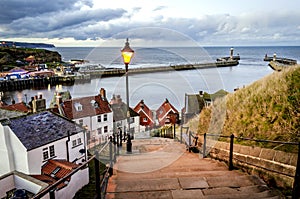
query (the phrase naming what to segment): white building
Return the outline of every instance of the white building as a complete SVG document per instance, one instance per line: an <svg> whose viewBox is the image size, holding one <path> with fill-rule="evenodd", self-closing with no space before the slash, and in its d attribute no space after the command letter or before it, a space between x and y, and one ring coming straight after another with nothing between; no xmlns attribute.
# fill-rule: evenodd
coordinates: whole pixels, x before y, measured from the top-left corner
<svg viewBox="0 0 300 199"><path fill-rule="evenodd" d="M120 130L123 132L123 136L125 131L127 133L128 133L127 128L128 130L127 113L128 109L127 104L124 103L121 98L120 95L115 96L114 94L110 102L111 107L113 111L113 117L115 133L116 132ZM140 118L139 114L135 112L132 108L129 107L129 112L130 116L129 119L130 127L130 131L129 131L131 135L135 134L140 132Z"/></svg>
<svg viewBox="0 0 300 199"><path fill-rule="evenodd" d="M61 163L51 169L58 170L64 168L69 169L69 172L81 163L85 162L87 160L86 143L86 136L83 128L71 121L48 111L44 111L39 113L12 119L2 120L0 127L0 154L1 158L0 165L0 177L14 172L18 172L25 175L36 176L42 176L39 180L43 181L43 179L48 178L45 182L49 182L49 178L55 181L59 178L48 175L44 170L47 165L52 161ZM65 198L72 198L77 191L89 182L88 172L88 168L86 168L77 173L72 176L67 186L68 188L59 189L54 193L58 196L60 195L69 196ZM3 191L7 192L7 190L0 189L0 195L3 195ZM80 179L76 181L73 179ZM71 163L72 167L69 166Z"/></svg>
<svg viewBox="0 0 300 199"><path fill-rule="evenodd" d="M70 99L63 101L60 95L56 96L57 102L58 112L62 115L70 119L84 127L88 130L87 135L87 139L91 142L97 142L97 143L101 142L106 141L109 136L113 134L113 113L108 102L106 98L106 92L102 87L99 95Z"/></svg>

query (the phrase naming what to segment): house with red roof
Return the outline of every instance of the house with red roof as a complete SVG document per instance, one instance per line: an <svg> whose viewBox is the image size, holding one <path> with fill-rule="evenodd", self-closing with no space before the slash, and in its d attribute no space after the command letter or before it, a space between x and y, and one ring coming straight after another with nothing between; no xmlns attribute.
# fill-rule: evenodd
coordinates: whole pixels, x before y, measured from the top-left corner
<svg viewBox="0 0 300 199"><path fill-rule="evenodd" d="M81 126L66 118L49 111L43 111L34 114L26 115L8 119L2 119L0 122L0 154L1 158L0 165L0 185L5 184L5 186L0 186L0 194L1 198L8 192L14 189L17 182L19 188L23 188L34 194L45 188L44 185L49 186L65 176L87 160L87 148L85 131ZM55 191L56 198L72 198L76 192L89 182L88 167L77 172L71 177ZM19 178L15 182L13 178Z"/></svg>
<svg viewBox="0 0 300 199"><path fill-rule="evenodd" d="M163 126L172 124L176 124L178 120L179 114L179 113L175 107L170 103L168 99L166 99L160 107L156 110L156 114L159 126Z"/></svg>
<svg viewBox="0 0 300 199"><path fill-rule="evenodd" d="M144 100L141 100L135 107L133 110L139 114L140 118L140 125L146 128L145 129L145 130L150 128L154 127L155 123L153 116L154 115L152 111L144 102Z"/></svg>
<svg viewBox="0 0 300 199"><path fill-rule="evenodd" d="M106 98L106 91L101 87L100 93L95 96L91 96L76 98L67 99L63 101L60 95L56 95L56 110L58 113L84 127L88 130L87 137L88 141L100 143L100 142L107 141L108 137L113 134L113 113L109 103Z"/></svg>
<svg viewBox="0 0 300 199"><path fill-rule="evenodd" d="M24 102L19 102L21 103L15 103L8 105L3 105L1 106L0 104L0 108L3 109L10 111L16 111L24 113L28 113L31 112L30 106L29 108Z"/></svg>

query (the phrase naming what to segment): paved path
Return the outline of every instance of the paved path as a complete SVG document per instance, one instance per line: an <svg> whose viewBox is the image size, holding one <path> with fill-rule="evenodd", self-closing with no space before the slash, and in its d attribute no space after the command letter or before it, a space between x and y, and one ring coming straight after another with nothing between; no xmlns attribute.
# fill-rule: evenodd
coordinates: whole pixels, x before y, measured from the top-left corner
<svg viewBox="0 0 300 199"><path fill-rule="evenodd" d="M114 168L114 174L109 181L106 198L134 199L138 198L153 199L160 198L164 199L215 198L248 198L281 198L268 188L263 181L254 176L248 175L239 171L228 171L226 164L207 158L203 159L197 154L187 152L184 145L169 139L160 139L136 140L133 143L133 148L135 149L131 155L124 155L119 157Z"/></svg>

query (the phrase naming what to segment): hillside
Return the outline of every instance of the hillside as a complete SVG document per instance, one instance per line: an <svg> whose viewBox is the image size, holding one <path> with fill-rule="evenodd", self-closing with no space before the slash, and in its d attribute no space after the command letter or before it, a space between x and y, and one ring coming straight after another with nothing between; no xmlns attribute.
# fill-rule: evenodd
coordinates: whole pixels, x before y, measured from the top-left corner
<svg viewBox="0 0 300 199"><path fill-rule="evenodd" d="M20 61L24 62L26 58L30 56L34 56L36 62L41 63L61 62L61 56L58 52L42 49L22 48L21 48L0 47L0 69L3 70L4 66L7 68L7 66L15 66L17 65L16 61Z"/></svg>
<svg viewBox="0 0 300 199"><path fill-rule="evenodd" d="M297 67L293 67L279 72L275 72L259 80L248 86L228 95L224 98L216 101L213 106L205 109L200 113L200 118L198 121L198 134L209 133L221 133L224 135L229 135L233 133L236 136L251 137L249 138L288 141L300 141L300 69L299 65Z"/></svg>

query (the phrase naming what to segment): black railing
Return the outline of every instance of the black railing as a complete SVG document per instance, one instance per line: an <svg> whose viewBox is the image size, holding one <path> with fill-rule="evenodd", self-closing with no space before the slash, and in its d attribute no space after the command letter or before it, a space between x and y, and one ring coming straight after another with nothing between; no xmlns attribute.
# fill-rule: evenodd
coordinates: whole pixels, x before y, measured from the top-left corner
<svg viewBox="0 0 300 199"><path fill-rule="evenodd" d="M33 199L37 199L41 198L47 194L49 194L49 198L51 199L55 199L55 190L57 189L58 185L64 182L68 179L73 175L79 171L86 168L91 161L94 161L95 171L95 192L96 190L95 197L96 199L100 199L105 198L108 181L109 177L113 175L113 166L119 153L119 147L122 143L122 139L118 139L118 143L114 138L110 137L109 141L104 144L98 151L95 146L93 149L95 154L91 156L87 161L83 163L78 167L62 178L56 181L54 184L50 185L41 191L37 194L33 196ZM104 157L100 154L106 154L105 156L109 156L108 162L109 160L109 162L103 172L100 175L100 159ZM108 151L107 153L107 149L108 147Z"/></svg>
<svg viewBox="0 0 300 199"><path fill-rule="evenodd" d="M298 147L298 156L297 160L295 176L288 175L283 173L279 174L290 176L288 177L294 177L293 189L292 194L292 199L296 199L300 198L300 142L286 142L278 141L266 140L254 139L250 138L236 137L232 134L229 136L225 136L217 134L206 134L206 133L202 136L204 136L203 149L203 158L207 157L206 150L207 136L215 137L228 138L230 139L230 146L229 153L228 166L229 170L233 170L234 169L233 162L233 154L234 142L234 138L238 139L239 140L244 140L257 142L272 143L288 145L297 145ZM259 168L264 169L270 171L274 171L264 167Z"/></svg>

